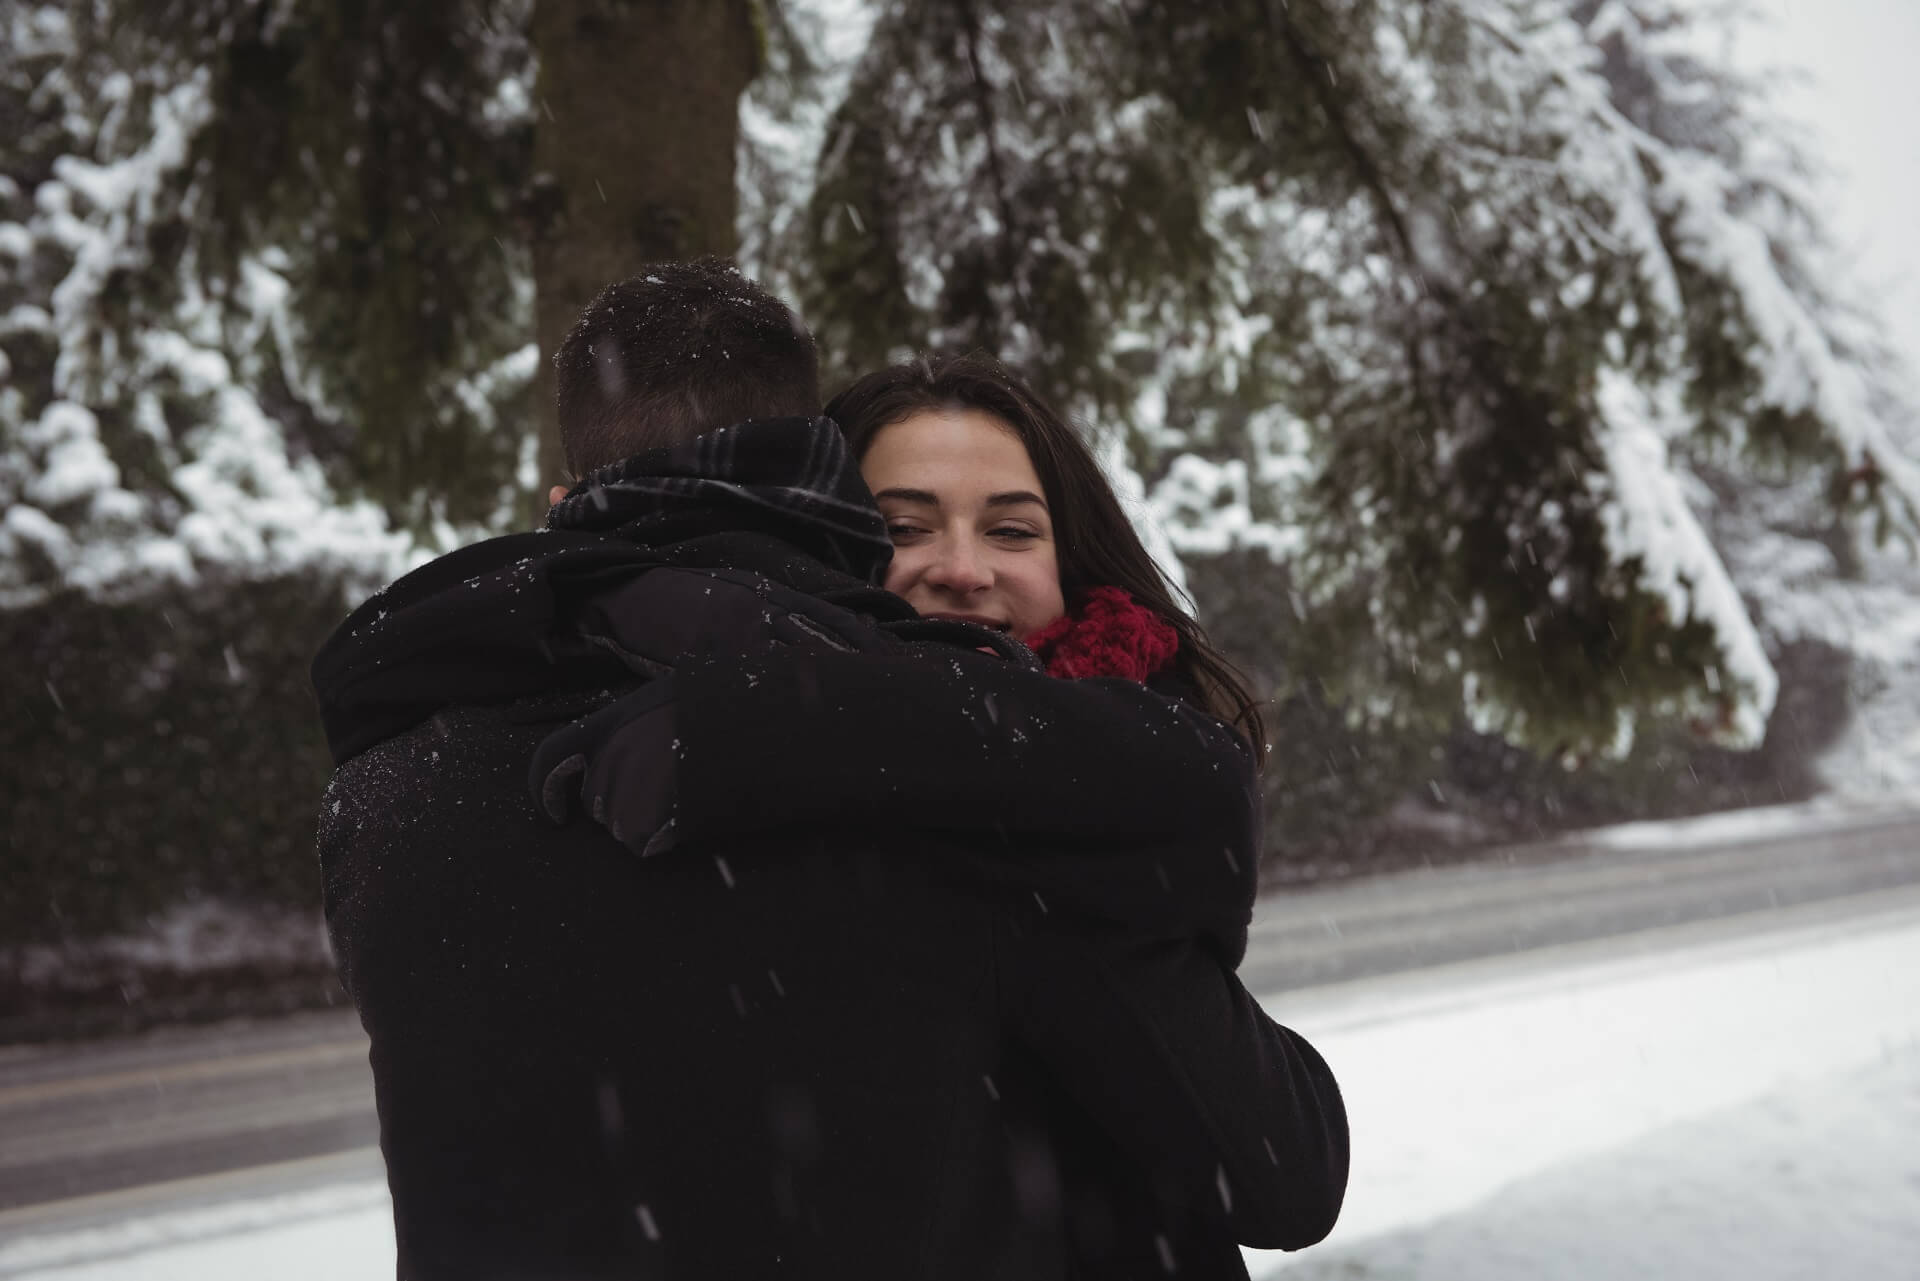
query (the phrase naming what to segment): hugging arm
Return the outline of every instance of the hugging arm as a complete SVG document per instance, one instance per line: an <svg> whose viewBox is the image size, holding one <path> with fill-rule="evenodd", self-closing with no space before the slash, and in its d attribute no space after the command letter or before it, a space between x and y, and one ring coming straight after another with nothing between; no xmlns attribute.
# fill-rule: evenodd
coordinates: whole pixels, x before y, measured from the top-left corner
<svg viewBox="0 0 1920 1281"><path fill-rule="evenodd" d="M679 833L721 836L806 825L887 823L976 835L1008 830L1039 839L1228 848L1250 875L1253 834L1244 820L1252 773L1252 752L1233 729L1183 701L1120 679L1060 680L961 644L908 644L848 610L769 581L726 571L656 570L586 603L573 621L584 641L657 678L670 674L672 710L662 716L658 696L638 696L631 705L662 744L671 744ZM609 709L588 732L569 735L587 767L600 746L621 734L620 712ZM602 768L594 773L604 807L623 780ZM982 643L1013 644L980 629Z"/></svg>
<svg viewBox="0 0 1920 1281"><path fill-rule="evenodd" d="M1120 679L1061 680L970 651L922 651L892 655L796 651L733 664L703 663L675 675L678 817L689 833L729 834L798 824L891 824L979 835L1013 832L1029 839L1233 849L1233 861L1251 871L1251 808L1252 752L1231 728L1181 701Z"/></svg>
<svg viewBox="0 0 1920 1281"><path fill-rule="evenodd" d="M746 663L692 665L675 673L676 831L679 840L815 827L951 836L955 868L1044 904L1168 937L1205 936L1216 953L1236 965L1243 950L1257 875L1258 811L1251 752L1231 728L1184 703L1125 680L1061 680L967 650L891 655L797 652Z"/></svg>
<svg viewBox="0 0 1920 1281"><path fill-rule="evenodd" d="M1339 1215L1348 1177L1348 1130L1344 1105L1329 1066L1303 1038L1269 1018L1237 979L1213 956L1191 943L1101 939L1037 932L1009 942L1020 976L1015 1004L1019 1033L1063 1089L1146 1170L1154 1172L1156 1193L1173 1218L1222 1220L1241 1245L1297 1250L1325 1238Z"/></svg>
<svg viewBox="0 0 1920 1281"><path fill-rule="evenodd" d="M554 733L537 751L529 783L548 815L564 821L576 785L584 808L636 851L652 853L683 841L801 830L910 831L952 838L955 866L986 882L1165 937L1202 936L1233 965L1243 949L1257 872L1258 822L1252 751L1234 730L1180 698L1119 679L1061 680L961 645L905 644L849 612L765 584L749 590L711 576L657 571L595 609L604 640L672 666L650 686ZM793 630L800 621L820 626L817 643ZM704 639L708 632L727 636L730 653Z"/></svg>

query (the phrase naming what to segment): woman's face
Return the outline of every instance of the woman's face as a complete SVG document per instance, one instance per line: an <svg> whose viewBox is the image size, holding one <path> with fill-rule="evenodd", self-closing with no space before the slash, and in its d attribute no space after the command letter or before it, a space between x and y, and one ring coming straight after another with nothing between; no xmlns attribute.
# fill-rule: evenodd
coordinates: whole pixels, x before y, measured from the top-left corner
<svg viewBox="0 0 1920 1281"><path fill-rule="evenodd" d="M884 585L926 615L984 623L1022 639L1065 613L1052 521L1041 483L1022 443L999 419L974 409L922 411L878 431L861 462L862 473L885 518L895 551Z"/></svg>

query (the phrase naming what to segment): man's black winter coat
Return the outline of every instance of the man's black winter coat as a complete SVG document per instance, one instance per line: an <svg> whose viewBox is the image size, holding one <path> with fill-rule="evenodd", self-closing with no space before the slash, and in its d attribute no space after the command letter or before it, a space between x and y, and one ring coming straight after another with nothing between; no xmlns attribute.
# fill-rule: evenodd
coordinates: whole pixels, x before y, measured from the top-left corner
<svg viewBox="0 0 1920 1281"><path fill-rule="evenodd" d="M322 808L327 917L343 977L369 1032L403 1278L563 1278L1244 1276L1235 1242L1296 1248L1323 1237L1337 1213L1346 1177L1346 1121L1329 1071L1306 1043L1267 1019L1232 976L1250 909L1254 860L1250 764L1229 730L1176 700L1121 682L1061 682L987 654L775 652L688 664L673 674L678 739L658 762L680 793L679 843L643 860L590 821L553 826L528 795L528 765L543 737L639 679L582 620L587 604L658 568L742 570L883 620L904 610L856 576L859 544L830 569L818 523L790 539L763 513L755 533L719 533L709 504L665 513L614 486L594 502L599 527L496 540L420 570L354 616L316 662L316 682L340 767Z"/></svg>

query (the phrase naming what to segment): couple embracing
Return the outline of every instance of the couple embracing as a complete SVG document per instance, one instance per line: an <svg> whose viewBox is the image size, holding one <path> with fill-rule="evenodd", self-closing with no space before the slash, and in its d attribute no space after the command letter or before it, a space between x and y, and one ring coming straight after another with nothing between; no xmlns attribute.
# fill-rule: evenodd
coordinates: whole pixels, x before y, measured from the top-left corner
<svg viewBox="0 0 1920 1281"><path fill-rule="evenodd" d="M1247 941L1259 851L1257 706L1156 572L1085 444L1012 373L985 357L916 360L863 377L820 410L815 345L786 307L722 262L663 265L601 293L557 352L559 426L575 485L555 488L546 529L468 546L412 572L354 612L317 656L313 672L336 769L319 822L326 915L341 976L368 1030L402 1279L1245 1277L1239 1244L1299 1249L1330 1231L1347 1183L1347 1122L1331 1072L1307 1042L1268 1018L1234 975Z"/></svg>

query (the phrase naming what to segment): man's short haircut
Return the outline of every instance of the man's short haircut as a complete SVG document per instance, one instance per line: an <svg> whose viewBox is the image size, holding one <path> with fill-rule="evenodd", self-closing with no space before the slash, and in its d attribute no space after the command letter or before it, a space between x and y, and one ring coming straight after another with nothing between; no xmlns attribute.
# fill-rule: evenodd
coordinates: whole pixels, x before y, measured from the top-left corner
<svg viewBox="0 0 1920 1281"><path fill-rule="evenodd" d="M815 341L789 308L728 261L710 256L692 262L655 264L629 279L607 286L585 310L554 355L558 425L566 465L573 476L651 449L677 445L706 432L751 419L817 415L821 406Z"/></svg>

